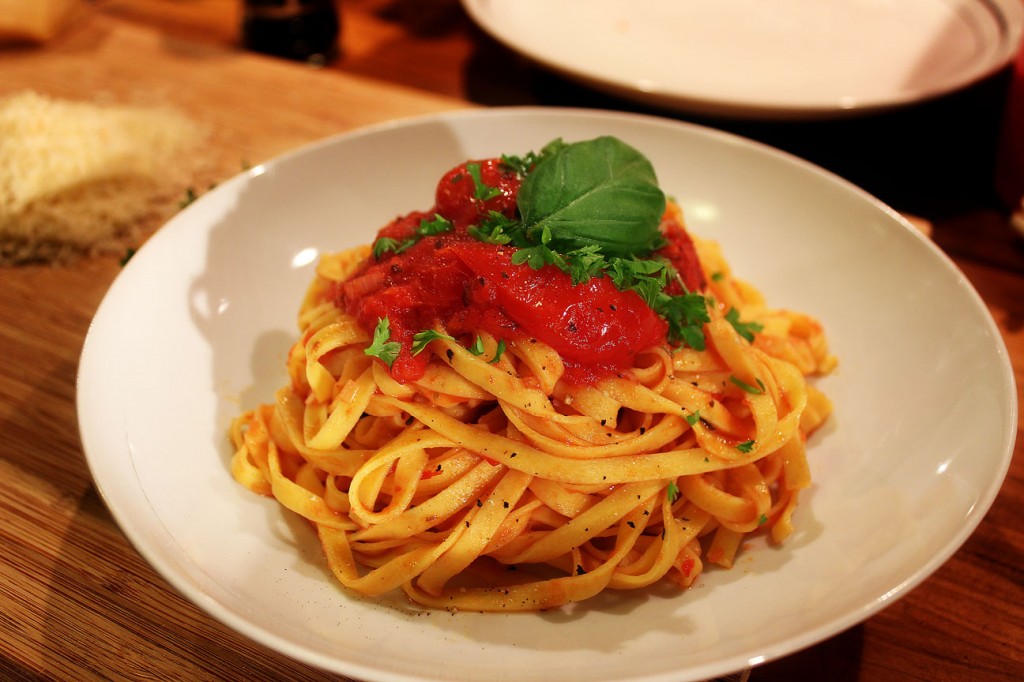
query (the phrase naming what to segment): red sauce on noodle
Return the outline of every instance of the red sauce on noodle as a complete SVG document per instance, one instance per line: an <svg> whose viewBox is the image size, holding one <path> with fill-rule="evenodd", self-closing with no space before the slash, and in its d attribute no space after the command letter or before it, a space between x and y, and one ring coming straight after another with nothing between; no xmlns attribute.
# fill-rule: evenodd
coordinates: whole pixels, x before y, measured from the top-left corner
<svg viewBox="0 0 1024 682"><path fill-rule="evenodd" d="M483 243L468 234L466 229L494 210L514 218L520 178L495 159L478 162L483 184L500 189L496 196L482 200L476 197L474 182L464 164L446 173L438 184L433 210L401 216L380 230L378 236L401 240L414 236L421 222L439 213L454 224L455 230L423 238L400 253L387 252L377 261L371 257L354 277L338 286L336 304L354 314L362 327L371 332L383 316L389 319L392 340L403 346L391 369L392 376L402 383L422 377L429 354L411 355L412 335L441 323L460 342L471 344L480 329L500 339L533 338L550 345L566 363L566 380L587 384L604 375L630 368L639 352L664 342L668 326L634 291L619 292L606 276L573 286L569 275L550 265L535 271L527 265L510 262L515 249ZM690 290L703 289L703 276L690 239L681 226L671 220L663 255L672 261Z"/></svg>

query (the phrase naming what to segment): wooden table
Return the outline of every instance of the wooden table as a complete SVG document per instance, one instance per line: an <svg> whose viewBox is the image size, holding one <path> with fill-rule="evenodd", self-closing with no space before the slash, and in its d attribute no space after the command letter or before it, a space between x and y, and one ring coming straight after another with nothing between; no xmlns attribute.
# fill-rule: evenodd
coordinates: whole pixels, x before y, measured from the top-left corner
<svg viewBox="0 0 1024 682"><path fill-rule="evenodd" d="M82 260L69 266L32 265L0 270L0 650L0 679L338 679L268 650L234 633L176 594L126 542L93 487L78 437L74 400L77 359L91 317L120 266L114 256ZM7 48L0 51L0 96L29 87L54 96L81 98L101 94L120 100L165 101L222 129L222 152L252 163L328 135L383 120L477 104L554 104L645 111L643 107L588 91L532 66L474 30L456 1L344 0L343 53L324 70L245 53L237 48L238 5L234 0L97 0L79 21L44 48ZM896 207L930 220L937 243L955 260L986 301L1009 347L1018 386L1024 385L1024 247L1009 227L1006 209L991 190L1005 73L958 94L901 111L854 120L796 124L690 119L748 135L796 152L848 177ZM876 616L816 646L752 670L750 680L1024 680L1024 530L1019 518L1024 499L1024 438L1018 437L1014 460L999 498L969 541L924 584Z"/></svg>

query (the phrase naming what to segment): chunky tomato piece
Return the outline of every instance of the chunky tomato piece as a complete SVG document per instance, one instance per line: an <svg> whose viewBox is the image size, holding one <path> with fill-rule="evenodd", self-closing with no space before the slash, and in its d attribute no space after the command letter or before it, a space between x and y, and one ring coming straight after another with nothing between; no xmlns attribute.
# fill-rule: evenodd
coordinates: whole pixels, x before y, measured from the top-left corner
<svg viewBox="0 0 1024 682"><path fill-rule="evenodd" d="M381 319L388 317L391 333L390 340L400 342L402 349L391 368L392 377L400 381L410 381L422 377L428 355L412 356L411 349L414 333L433 328L438 320L444 322L464 307L463 293L472 274L449 246L454 235L440 235L421 239L413 246L399 254L389 254L379 262L371 263L366 269L340 286L336 301L342 308L354 314L362 327L372 333Z"/></svg>
<svg viewBox="0 0 1024 682"><path fill-rule="evenodd" d="M429 220L434 217L432 213L421 212L417 211L398 217L381 229L378 233L377 238L388 238L393 239L398 242L413 238L422 221Z"/></svg>
<svg viewBox="0 0 1024 682"><path fill-rule="evenodd" d="M486 244L469 237L464 230L421 239L411 248L372 264L338 288L337 304L354 314L363 328L371 332L381 318L388 317L392 341L400 342L402 348L390 371L398 381L414 381L423 375L428 355L411 355L413 335L440 322L453 334L466 336L463 341L470 344L476 331L484 330L500 338L526 336L548 343L570 367L568 378L586 382L603 374L628 367L637 353L664 340L667 326L634 292L619 292L608 278L595 278L574 287L569 276L551 265L535 271L525 264L516 265L510 262L514 249Z"/></svg>
<svg viewBox="0 0 1024 682"><path fill-rule="evenodd" d="M511 263L515 248L482 243L469 235L467 229L495 211L515 220L521 177L496 158L464 163L445 174L436 187L436 205L429 211L400 216L381 229L377 237L393 239L402 248L372 256L354 276L336 288L336 304L353 314L363 328L372 333L381 319L388 318L391 333L389 340L400 343L401 350L391 366L391 375L400 382L414 381L424 375L428 354L412 355L413 335L441 324L462 343L470 344L481 329L501 339L535 338L551 346L566 363L566 379L579 383L591 382L605 374L630 367L639 352L665 341L668 325L634 291L619 292L608 277L597 277L573 286L570 276L553 265L534 270L527 265ZM667 243L657 254L669 260L680 274L682 285L674 282L667 291L672 294L702 291L707 284L691 238L675 216L668 212L660 225ZM452 223L453 229L436 235L422 235L419 227L438 213Z"/></svg>
<svg viewBox="0 0 1024 682"><path fill-rule="evenodd" d="M701 292L705 290L707 285L705 276L692 239L674 215L666 214L663 218L660 228L667 243L657 253L668 260L680 275L683 284L688 292ZM668 288L668 294L677 295L684 293L677 284Z"/></svg>
<svg viewBox="0 0 1024 682"><path fill-rule="evenodd" d="M446 173L437 184L435 195L436 211L458 227L463 228L477 223L492 211L496 211L510 218L514 218L517 210L516 201L521 181L517 173L502 163L500 159L496 158L463 163ZM480 180L479 185L467 167L474 163L479 170Z"/></svg>
<svg viewBox="0 0 1024 682"><path fill-rule="evenodd" d="M527 334L551 346L568 364L607 372L629 367L637 353L663 341L667 330L666 322L653 312L635 292L617 290L609 278L593 278L582 284L573 285L570 276L552 265L535 270L524 264L511 263L513 249L492 247L478 242L466 241L452 247L478 278L472 284L469 296L473 306L499 308Z"/></svg>

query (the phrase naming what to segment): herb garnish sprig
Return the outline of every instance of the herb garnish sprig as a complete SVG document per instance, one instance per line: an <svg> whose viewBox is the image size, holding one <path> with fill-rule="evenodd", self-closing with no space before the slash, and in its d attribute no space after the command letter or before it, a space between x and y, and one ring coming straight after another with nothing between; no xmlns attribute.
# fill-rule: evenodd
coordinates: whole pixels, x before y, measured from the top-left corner
<svg viewBox="0 0 1024 682"><path fill-rule="evenodd" d="M687 345L701 351L705 348L703 325L710 321L707 299L698 292L689 292L670 263L654 254L664 243L659 227L667 203L651 164L642 154L617 138L607 136L570 144L558 139L545 146L539 154L532 152L523 157L503 156L503 163L524 178L516 200L520 217L517 221L494 211L468 231L472 236L487 243L517 247L511 262L538 269L551 264L570 275L573 286L597 277L608 276L619 290L633 290L668 323L669 343ZM679 282L682 294L668 294L670 283Z"/></svg>
<svg viewBox="0 0 1024 682"><path fill-rule="evenodd" d="M511 261L537 270L551 264L569 275L574 286L606 275L620 291L634 291L668 324L668 343L704 350L706 346L703 326L710 321L710 300L699 292L690 292L670 262L655 253L666 243L659 229L667 201L648 158L616 137L606 136L574 143L557 139L545 145L539 153L531 151L523 156L502 156L502 164L523 178L517 197L518 218L494 211L466 230L470 236L485 243L516 248ZM401 253L424 237L451 231L454 225L441 215L422 220L412 236L402 240L384 237L375 240L372 256L379 261L387 252ZM499 190L484 184L478 164L468 163L466 168L474 183L474 198L485 201ZM734 308L724 316L748 342L762 326L755 322L741 322Z"/></svg>
<svg viewBox="0 0 1024 682"><path fill-rule="evenodd" d="M379 260L388 252L399 254L416 244L422 237L440 234L453 230L453 224L441 215L435 214L433 218L421 220L419 225L412 236L400 241L390 237L381 237L375 240L372 247L372 254L375 260Z"/></svg>

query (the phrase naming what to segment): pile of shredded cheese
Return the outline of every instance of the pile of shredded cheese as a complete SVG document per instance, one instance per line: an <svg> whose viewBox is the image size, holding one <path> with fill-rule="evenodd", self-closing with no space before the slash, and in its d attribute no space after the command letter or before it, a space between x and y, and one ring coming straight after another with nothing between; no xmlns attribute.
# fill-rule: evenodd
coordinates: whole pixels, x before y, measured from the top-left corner
<svg viewBox="0 0 1024 682"><path fill-rule="evenodd" d="M200 148L206 134L186 115L164 108L98 104L62 100L24 91L0 100L0 265L43 260L63 260L76 254L124 250L145 230L173 214L199 168Z"/></svg>

